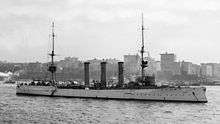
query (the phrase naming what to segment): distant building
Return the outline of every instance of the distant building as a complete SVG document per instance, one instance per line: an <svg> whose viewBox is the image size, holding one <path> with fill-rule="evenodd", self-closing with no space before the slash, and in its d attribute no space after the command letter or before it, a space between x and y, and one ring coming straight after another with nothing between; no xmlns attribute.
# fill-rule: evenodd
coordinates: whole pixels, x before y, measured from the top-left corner
<svg viewBox="0 0 220 124"><path fill-rule="evenodd" d="M140 57L137 53L137 55L124 55L124 62L125 74L130 75L136 75L140 73L141 66L139 65L141 65L140 61Z"/></svg>
<svg viewBox="0 0 220 124"><path fill-rule="evenodd" d="M212 77L213 75L213 70L212 72L213 69L211 65L207 65L206 68L206 75Z"/></svg>
<svg viewBox="0 0 220 124"><path fill-rule="evenodd" d="M115 78L119 77L117 76L118 72L118 64L119 60L115 59L110 59L112 58L104 60L107 62L107 66L106 64L107 68L107 79L110 79L114 82L116 82L112 80L115 80Z"/></svg>
<svg viewBox="0 0 220 124"><path fill-rule="evenodd" d="M212 77L213 75L213 65L209 63L202 63L201 66L201 76L203 76Z"/></svg>
<svg viewBox="0 0 220 124"><path fill-rule="evenodd" d="M220 63L214 63L213 66L213 76L219 78L220 78Z"/></svg>
<svg viewBox="0 0 220 124"><path fill-rule="evenodd" d="M191 63L193 62L188 62L182 61L181 64L181 74L190 75L195 75L199 76L200 74L200 66L196 64Z"/></svg>
<svg viewBox="0 0 220 124"><path fill-rule="evenodd" d="M157 72L161 71L161 62L160 61L156 61L156 70Z"/></svg>
<svg viewBox="0 0 220 124"><path fill-rule="evenodd" d="M118 64L119 60L115 59L110 59L112 58L106 59L102 59L104 60L93 58L95 59L88 60L88 61L90 64L90 76L93 81L93 79L96 80L100 80L101 70L101 65L100 65L103 61L107 62L106 66L107 80L112 80L117 77L118 69Z"/></svg>
<svg viewBox="0 0 220 124"><path fill-rule="evenodd" d="M148 66L143 70L145 70L145 74L148 75L155 75L157 72L156 68L158 67L156 67L157 65L156 61L151 57L149 56L144 58L147 62L148 60Z"/></svg>
<svg viewBox="0 0 220 124"><path fill-rule="evenodd" d="M89 60L88 61L90 64L90 70L93 71L100 71L101 69L100 64L102 61L102 60L94 58L95 59Z"/></svg>
<svg viewBox="0 0 220 124"><path fill-rule="evenodd" d="M194 75L200 76L200 72L201 68L200 65L194 64L192 64L192 68L190 69L192 69L191 73Z"/></svg>
<svg viewBox="0 0 220 124"><path fill-rule="evenodd" d="M190 74L190 69L192 64L193 63L189 62L182 61L181 64L181 73L182 75L186 75Z"/></svg>
<svg viewBox="0 0 220 124"><path fill-rule="evenodd" d="M105 61L109 64L116 64L120 61L114 58L113 59L111 58L103 60Z"/></svg>
<svg viewBox="0 0 220 124"><path fill-rule="evenodd" d="M175 74L174 67L174 63L176 60L176 56L172 53L167 53L163 54L159 54L161 55L161 70L164 74L165 73Z"/></svg>
<svg viewBox="0 0 220 124"><path fill-rule="evenodd" d="M42 70L42 66L43 68L42 63L36 62L34 63L28 63L26 70L29 72L35 72L33 73L37 72L41 72Z"/></svg>
<svg viewBox="0 0 220 124"><path fill-rule="evenodd" d="M94 58L95 59L89 60L87 61L91 64L89 65L90 69L90 73L91 77L90 75L91 79L98 80L100 80L101 70L100 64L102 61L102 60Z"/></svg>
<svg viewBox="0 0 220 124"><path fill-rule="evenodd" d="M63 59L65 60L60 60L57 64L58 67L63 68L78 68L80 63L81 62L77 59L79 58L73 57L67 57L65 58Z"/></svg>
<svg viewBox="0 0 220 124"><path fill-rule="evenodd" d="M180 67L181 69L180 62L174 62L173 65L173 75L180 75L181 74L181 70Z"/></svg>
<svg viewBox="0 0 220 124"><path fill-rule="evenodd" d="M208 76L218 78L220 78L220 63L203 63L201 64L202 66L201 74L204 76Z"/></svg>

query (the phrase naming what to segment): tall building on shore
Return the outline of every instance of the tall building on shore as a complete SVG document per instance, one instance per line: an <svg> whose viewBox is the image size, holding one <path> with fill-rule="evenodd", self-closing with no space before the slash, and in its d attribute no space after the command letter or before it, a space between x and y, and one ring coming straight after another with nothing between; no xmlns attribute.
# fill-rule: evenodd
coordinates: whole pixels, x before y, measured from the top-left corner
<svg viewBox="0 0 220 124"><path fill-rule="evenodd" d="M201 76L212 77L213 75L213 65L210 63L201 63Z"/></svg>
<svg viewBox="0 0 220 124"><path fill-rule="evenodd" d="M191 62L182 61L181 64L181 74L186 75L193 75L200 76L200 66L196 64L194 64Z"/></svg>
<svg viewBox="0 0 220 124"><path fill-rule="evenodd" d="M162 71L161 70L161 62L160 61L156 61L156 72Z"/></svg>
<svg viewBox="0 0 220 124"><path fill-rule="evenodd" d="M174 62L173 65L173 75L181 75L181 63L179 62Z"/></svg>
<svg viewBox="0 0 220 124"><path fill-rule="evenodd" d="M173 75L174 73L175 75L175 71L174 67L176 59L176 58L175 54L171 53L167 53L167 52L163 54L159 54L161 55L161 71L164 73L168 73Z"/></svg>
<svg viewBox="0 0 220 124"><path fill-rule="evenodd" d="M220 78L220 63L214 63L213 66L213 76L217 78Z"/></svg>
<svg viewBox="0 0 220 124"><path fill-rule="evenodd" d="M220 63L201 63L201 75L204 76L212 77L216 78L220 78Z"/></svg>
<svg viewBox="0 0 220 124"><path fill-rule="evenodd" d="M191 74L198 76L201 76L200 72L201 68L201 66L196 64L192 64L192 69Z"/></svg>

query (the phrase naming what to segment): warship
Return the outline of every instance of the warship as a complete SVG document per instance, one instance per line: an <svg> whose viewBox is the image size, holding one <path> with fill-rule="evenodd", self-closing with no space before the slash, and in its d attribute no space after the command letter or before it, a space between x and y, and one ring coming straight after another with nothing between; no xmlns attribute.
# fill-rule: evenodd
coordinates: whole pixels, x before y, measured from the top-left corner
<svg viewBox="0 0 220 124"><path fill-rule="evenodd" d="M85 85L78 85L64 86L58 85L57 81L55 80L56 66L54 63L54 58L55 54L54 49L54 39L55 35L54 30L54 23L52 23L52 52L50 53L51 61L48 70L51 74L51 78L49 83L37 83L37 84L33 82L28 84L17 84L16 91L16 95L31 95L38 96L61 97L83 98L106 99L132 100L158 101L171 102L185 102L204 103L208 102L205 94L207 89L204 87L189 87L177 86L179 87L171 86L159 86L155 85L155 80L154 76L146 76L144 70L148 66L148 62L144 60L144 29L143 14L142 16L142 23L141 27L142 31L142 45L140 53L141 53L141 75L139 80L125 84L124 81L124 75L123 62L118 62L118 82L117 86L112 86L110 87L106 85L106 62L101 62L101 82L91 85L89 76L89 62L84 62L84 77Z"/></svg>

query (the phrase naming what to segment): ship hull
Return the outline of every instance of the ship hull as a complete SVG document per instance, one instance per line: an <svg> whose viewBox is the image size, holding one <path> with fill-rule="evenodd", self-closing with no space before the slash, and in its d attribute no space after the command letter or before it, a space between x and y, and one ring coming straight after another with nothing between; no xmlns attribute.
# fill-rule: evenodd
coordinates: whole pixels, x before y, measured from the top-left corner
<svg viewBox="0 0 220 124"><path fill-rule="evenodd" d="M30 95L43 96L64 97L85 98L106 99L110 99L131 100L136 100L157 101L162 101L171 102L169 101L178 102L191 102L206 103L207 99L205 95L206 90L205 87L190 87L170 88L165 88L145 89L109 89L105 90L79 89L61 89L50 86L32 86L24 85L16 88L16 94L19 95Z"/></svg>

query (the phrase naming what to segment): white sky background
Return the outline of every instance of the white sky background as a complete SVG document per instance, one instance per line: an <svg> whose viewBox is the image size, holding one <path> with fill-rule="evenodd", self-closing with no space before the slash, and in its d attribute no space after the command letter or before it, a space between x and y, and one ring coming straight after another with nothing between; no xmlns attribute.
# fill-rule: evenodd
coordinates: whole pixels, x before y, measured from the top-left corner
<svg viewBox="0 0 220 124"><path fill-rule="evenodd" d="M149 27L145 34L145 40L146 49L150 50L151 56L159 60L159 53L172 52L178 56L177 60L182 60L191 61L195 63L206 62L220 62L220 0L0 0L0 60L5 60L12 62L48 61L47 54L50 47L49 35L51 27L51 22L55 19L55 30L57 35L56 40L56 53L60 55L56 59L61 59L66 56L75 56L84 60L94 58L113 58L122 59L124 54L136 54L140 49L141 27L141 12L145 13L144 14L145 27Z"/></svg>

